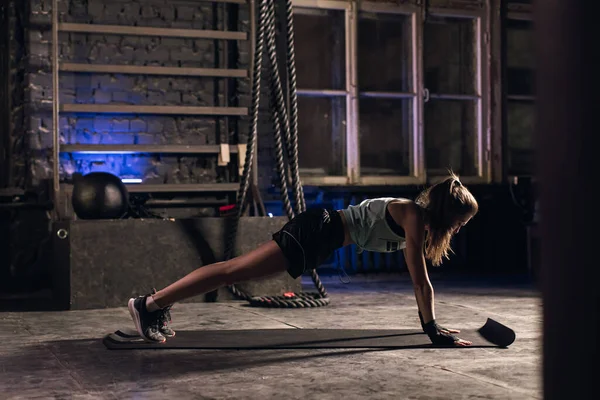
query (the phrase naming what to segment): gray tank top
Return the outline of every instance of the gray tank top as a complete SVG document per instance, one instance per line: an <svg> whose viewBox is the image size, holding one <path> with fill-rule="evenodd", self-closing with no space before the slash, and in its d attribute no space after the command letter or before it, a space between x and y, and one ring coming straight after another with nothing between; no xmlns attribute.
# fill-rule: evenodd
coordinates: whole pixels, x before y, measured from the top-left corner
<svg viewBox="0 0 600 400"><path fill-rule="evenodd" d="M386 220L386 210L389 203L398 198L376 198L374 199L368 199L355 206L350 206L342 211L345 217L351 238L358 247L360 253L364 250L384 253L397 251L406 248L406 240L392 231Z"/></svg>

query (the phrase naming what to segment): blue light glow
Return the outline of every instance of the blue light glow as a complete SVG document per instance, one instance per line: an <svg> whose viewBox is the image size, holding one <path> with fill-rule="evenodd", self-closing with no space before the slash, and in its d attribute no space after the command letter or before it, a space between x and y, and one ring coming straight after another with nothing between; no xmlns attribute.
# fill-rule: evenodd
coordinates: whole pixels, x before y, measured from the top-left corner
<svg viewBox="0 0 600 400"><path fill-rule="evenodd" d="M64 152L60 154L60 160L63 179L67 179L75 173L85 175L92 172L108 172L118 177L125 183L141 183L156 176L157 170L154 155L143 152L136 151L135 144L154 144L154 136L148 133L148 122L142 117L136 115L93 113L65 113L61 119L61 133L64 137L65 144L80 145L118 145L125 148L117 150L97 149L89 147L82 151ZM119 87L99 89L95 86L89 89L93 93L100 94L110 100L135 105L141 102L142 98L123 98ZM89 104L94 102L93 97L88 99L77 99L76 103ZM162 126L162 119L154 116L151 120L158 126ZM87 87L78 89L88 90ZM115 98L117 94L122 97ZM128 150L126 146L132 146Z"/></svg>
<svg viewBox="0 0 600 400"><path fill-rule="evenodd" d="M61 168L63 171L64 177L68 179L72 174L77 173L84 175L94 172L105 172L110 173L118 177L123 181L127 180L127 183L140 183L149 177L155 177L158 173L154 164L154 158L146 154L141 153L123 154L108 154L104 152L91 153L83 154L79 153L67 154L65 153L61 154Z"/></svg>
<svg viewBox="0 0 600 400"><path fill-rule="evenodd" d="M132 151L122 151L118 150L120 151L79 151L71 153L72 154L86 154L99 155L97 154L104 155L122 155L141 154L145 154L143 153Z"/></svg>

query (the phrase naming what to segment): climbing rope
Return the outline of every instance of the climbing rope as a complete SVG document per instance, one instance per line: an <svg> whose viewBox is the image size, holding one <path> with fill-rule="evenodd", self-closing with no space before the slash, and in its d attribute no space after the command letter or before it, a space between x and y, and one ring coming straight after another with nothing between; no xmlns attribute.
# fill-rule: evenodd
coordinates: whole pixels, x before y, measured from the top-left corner
<svg viewBox="0 0 600 400"><path fill-rule="evenodd" d="M251 118L244 167L240 182L235 210L234 222L231 226L226 243L225 255L226 259L232 259L239 219L242 215L250 182L249 177L255 151L258 126L258 115L260 99L261 79L261 69L263 61L264 37L268 7L266 1L260 1L255 45L251 95ZM248 301L253 297L248 294L243 292L234 285L229 285L228 288L236 297Z"/></svg>
<svg viewBox="0 0 600 400"><path fill-rule="evenodd" d="M292 152L291 157L291 169L293 185L296 189L295 196L298 212L306 211L306 207L303 190L299 174L298 151L298 111L296 78L295 57L294 32L293 17L293 11L292 0L286 0L286 32L287 54L288 83L290 118L290 124L289 122L290 131Z"/></svg>
<svg viewBox="0 0 600 400"><path fill-rule="evenodd" d="M250 171L256 149L256 140L258 132L258 117L261 83L261 73L266 38L266 45L269 70L269 80L271 115L275 144L277 169L279 178L280 194L288 219L294 218L295 214L290 201L287 184L284 151L288 158L297 214L306 211L306 205L298 168L298 119L297 102L292 0L286 0L286 30L288 85L290 108L290 116L288 117L277 61L275 6L273 0L260 0L254 56L251 101L251 121L244 167L237 199L235 218L227 241L226 258L232 259L239 220L243 213L249 186ZM282 296L268 296L254 297L243 291L234 284L227 287L238 298L248 301L251 306L281 308L303 308L324 306L330 303L328 295L317 273L313 270L310 274L318 293L288 293Z"/></svg>

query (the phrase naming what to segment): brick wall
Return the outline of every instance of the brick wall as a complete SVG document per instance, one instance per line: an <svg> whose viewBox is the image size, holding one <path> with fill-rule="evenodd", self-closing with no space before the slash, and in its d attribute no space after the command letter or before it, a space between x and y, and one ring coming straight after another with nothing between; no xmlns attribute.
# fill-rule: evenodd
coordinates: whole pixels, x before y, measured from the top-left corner
<svg viewBox="0 0 600 400"><path fill-rule="evenodd" d="M2 137L5 157L5 161L1 167L5 185L10 187L17 186L23 186L27 167L26 142L23 133L24 114L23 101L23 77L25 73L23 69L26 62L26 56L24 48L24 38L23 29L27 19L28 8L16 1L10 1L6 3L7 28L8 33L7 38L8 54L6 68L8 83L5 87L8 91L5 98L8 103L2 106L8 106L8 111L5 115L8 120L4 122L3 129L8 128Z"/></svg>
<svg viewBox="0 0 600 400"><path fill-rule="evenodd" d="M10 69L12 108L12 184L40 190L52 175L51 155L52 135L51 0L11 0L11 63ZM225 126L225 118L203 117L139 116L89 115L60 115L61 143L213 144L228 140L232 143L247 142L248 118L230 118L229 130ZM98 104L171 105L193 105L198 106L223 105L224 79L119 75L62 73L60 81L60 100L64 103ZM217 51L224 51L224 42L204 40L60 33L60 52L62 60L77 63L204 67L215 67ZM209 1L151 0L59 0L61 19L66 22L109 24L205 29L222 29L224 22ZM63 155L61 161L61 177L68 178L75 170L84 173L97 169L107 169L123 175L142 173L148 182L193 183L236 181L235 168L217 167L217 156L188 157L141 155L79 155L71 157ZM30 290L48 286L47 272L50 266L42 256L48 224L47 214L41 211L24 213L9 224L3 220L0 236L7 238L8 253L0 269L1 290ZM230 79L230 85L237 84L237 102L231 106L250 107L250 80ZM178 218L211 214L212 210L196 207L171 209L165 214ZM249 43L240 41L237 45L238 57L229 68L249 68ZM261 147L271 142L271 125L267 114L261 116ZM237 30L249 32L247 6L239 6ZM261 166L261 182L270 183L271 166ZM270 162L272 150L259 150L261 162ZM265 111L268 103L266 98L262 103Z"/></svg>
<svg viewBox="0 0 600 400"><path fill-rule="evenodd" d="M114 144L214 144L228 140L232 143L246 143L249 126L247 118L229 117L229 129L225 128L224 118L204 117L78 115L62 115L60 119L61 144L91 143ZM25 158L30 161L19 174L25 178L28 186L35 187L52 176L51 153L52 137L51 0L27 0L26 28L24 32L24 47L27 54L24 77L22 128L15 131L24 132ZM60 99L61 103L156 105L193 105L197 106L222 105L224 92L223 79L144 76L138 75L79 74L62 72L60 82ZM203 67L216 67L215 50L223 51L223 40L217 48L214 41L171 38L119 36L73 33L60 33L60 51L62 61L78 63ZM215 14L212 3L207 1L157 0L59 0L60 19L67 22L206 29L223 29L222 17ZM199 183L234 181L236 168L216 167L216 156L190 157L172 157L140 154L123 156L79 155L62 154L60 166L61 177L68 179L72 173L106 169L125 176L139 174L149 183ZM274 146L268 94L268 79L266 71L263 78L259 125L259 147L257 152L259 183L265 197L278 198L276 167L274 163ZM237 84L237 106L250 107L250 82L246 79L231 79L230 84ZM231 68L249 68L249 43L239 41L237 64ZM237 30L249 32L249 11L247 6L238 6ZM265 192L275 188L273 197Z"/></svg>
<svg viewBox="0 0 600 400"><path fill-rule="evenodd" d="M209 144L246 142L247 118L230 117L228 126L224 117L202 116L133 116L62 114L59 120L62 144ZM225 106L225 80L206 77L193 78L108 74L86 74L61 72L60 99L61 103L152 105ZM224 66L217 56L226 50L226 41L70 33L60 33L60 53L62 62L217 68ZM52 175L50 153L46 152L52 145L52 121L51 117L52 79L50 66L51 46L51 0L31 0L30 24L26 38L29 54L29 72L26 77L26 126L29 149L34 155L29 178L33 186ZM218 10L211 2L154 0L61 0L58 7L63 22L222 30L224 23L220 4ZM62 154L61 159L61 177L68 178L75 171L84 173L105 168L118 173L143 177L147 183L200 183L235 181L235 168L216 167L217 156L185 157L146 155L107 156L103 155L74 155ZM228 105L246 107L250 106L249 83L239 79L229 79L229 85L238 85L238 96ZM248 42L238 42L238 60L230 60L230 68L249 68ZM249 31L247 6L240 6L237 30Z"/></svg>

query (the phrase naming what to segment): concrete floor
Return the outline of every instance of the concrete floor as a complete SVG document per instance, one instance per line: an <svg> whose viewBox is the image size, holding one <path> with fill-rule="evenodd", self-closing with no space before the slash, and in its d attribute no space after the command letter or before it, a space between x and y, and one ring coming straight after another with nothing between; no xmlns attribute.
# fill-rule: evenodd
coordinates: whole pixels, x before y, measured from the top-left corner
<svg viewBox="0 0 600 400"><path fill-rule="evenodd" d="M0 398L7 399L317 399L541 399L541 301L537 293L526 285L486 284L472 280L434 281L437 319L446 326L460 329L481 327L489 316L510 326L517 332L517 341L509 348L365 350L294 350L252 351L180 350L108 351L101 343L102 336L118 328L132 326L126 307L91 311L0 313ZM286 310L249 308L243 302L177 304L172 311L174 329L366 328L381 329L414 328L419 325L412 288L406 277L382 276L376 278L354 277L350 284L344 285L335 277L323 279L332 298L331 305L323 308ZM306 290L314 291L309 279Z"/></svg>

